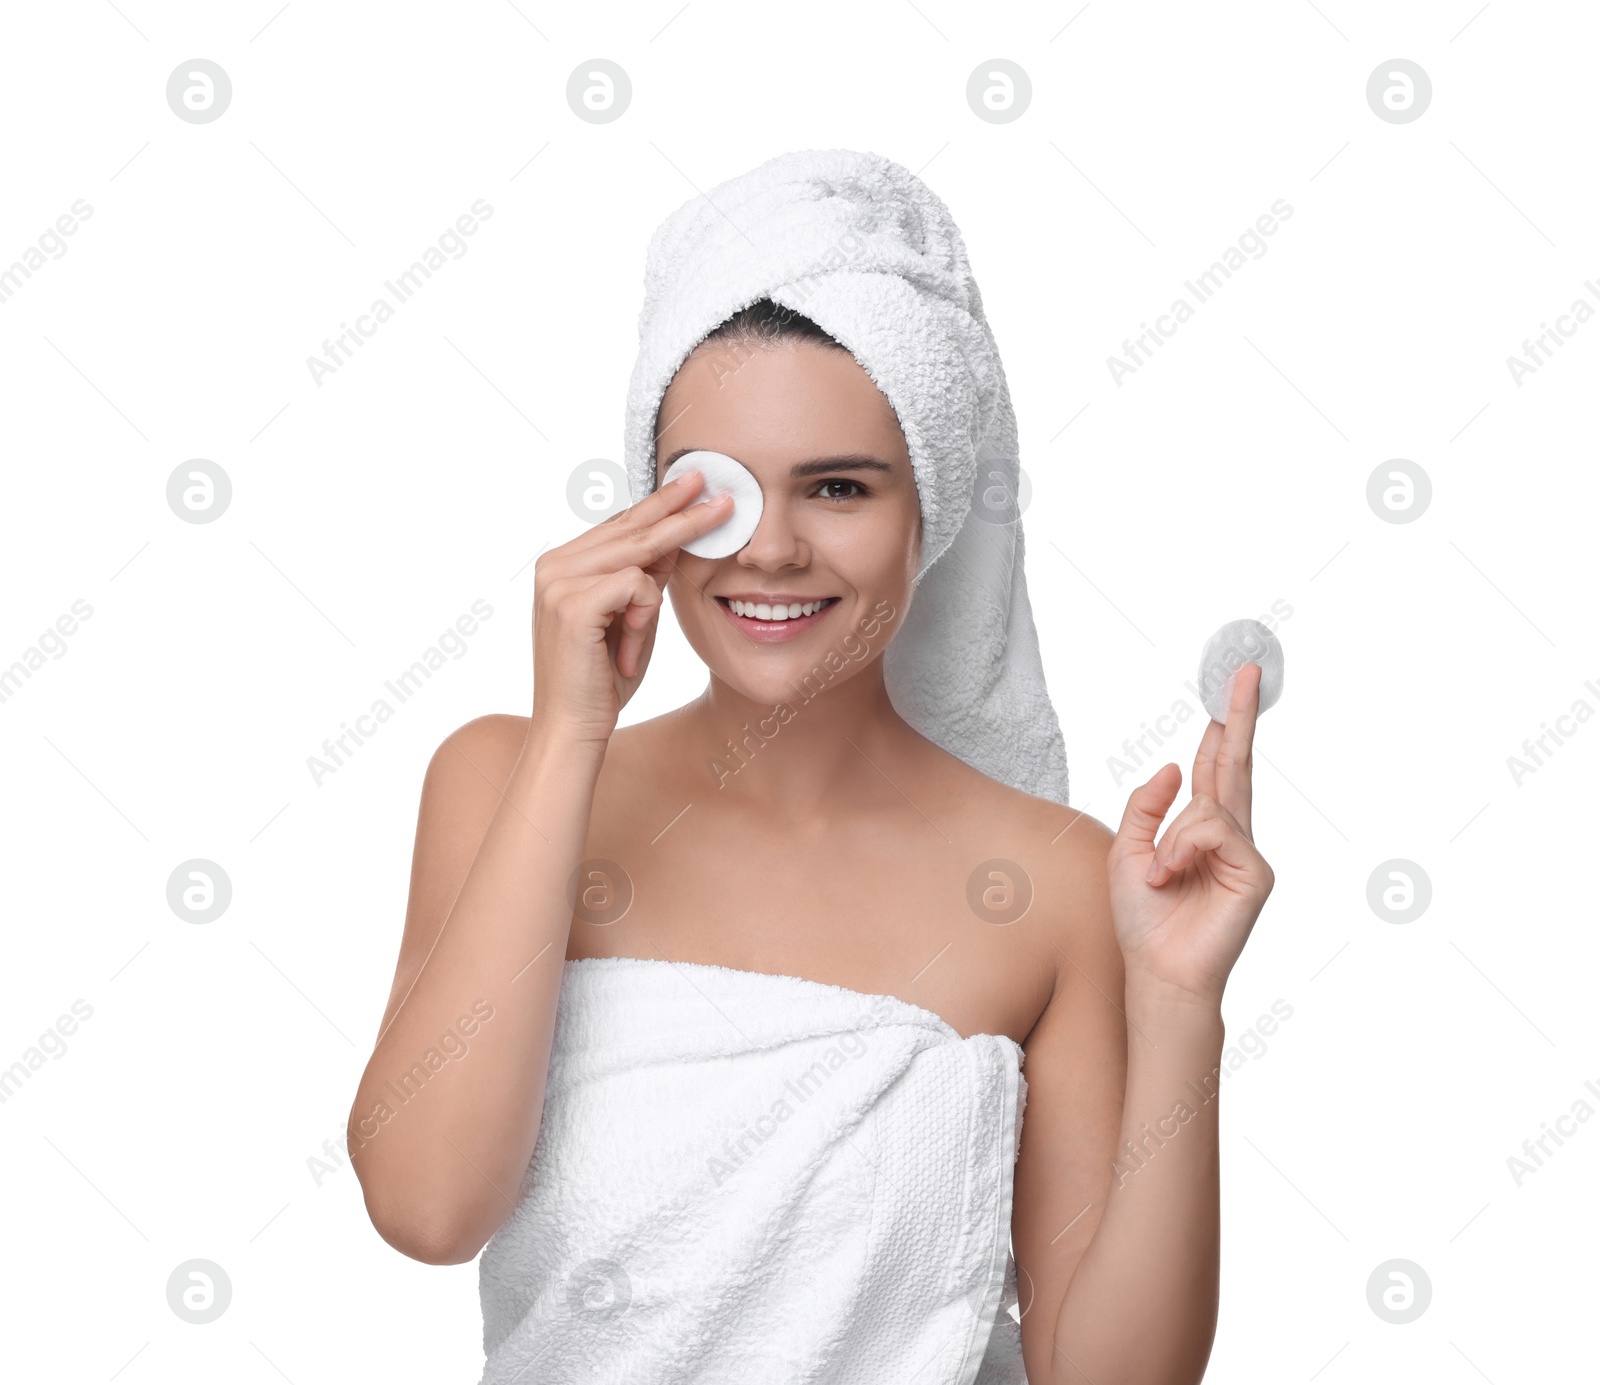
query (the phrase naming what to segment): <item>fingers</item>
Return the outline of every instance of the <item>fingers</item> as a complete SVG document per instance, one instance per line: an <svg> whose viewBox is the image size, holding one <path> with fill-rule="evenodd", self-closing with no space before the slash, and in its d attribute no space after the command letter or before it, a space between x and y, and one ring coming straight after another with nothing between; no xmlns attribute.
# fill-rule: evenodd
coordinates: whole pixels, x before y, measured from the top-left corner
<svg viewBox="0 0 1600 1385"><path fill-rule="evenodd" d="M1208 721L1197 750L1191 773L1192 792L1197 795L1203 794L1212 797L1217 797L1215 758L1225 728L1222 723L1213 719Z"/></svg>
<svg viewBox="0 0 1600 1385"><path fill-rule="evenodd" d="M622 632L618 640L616 664L618 671L625 679L632 680L637 676L653 637L660 610L660 602L653 605L630 605L623 613L619 622Z"/></svg>
<svg viewBox="0 0 1600 1385"><path fill-rule="evenodd" d="M590 530L591 534L598 533L607 526L647 526L689 504L703 488L703 473L693 469L687 469L671 482L658 487L638 502L618 512Z"/></svg>
<svg viewBox="0 0 1600 1385"><path fill-rule="evenodd" d="M616 622L621 632L618 644L617 668L624 678L631 680L638 675L653 644L661 611L665 603L666 576L657 577L652 571L645 571L643 584L630 597L630 603Z"/></svg>
<svg viewBox="0 0 1600 1385"><path fill-rule="evenodd" d="M662 586L639 567L628 567L597 578L580 587L574 583L575 603L587 610L592 627L604 627L604 637L613 652L618 672L631 681L638 672L643 653L651 637L664 599Z"/></svg>
<svg viewBox="0 0 1600 1385"><path fill-rule="evenodd" d="M1253 739L1258 716L1259 694L1262 671L1260 665L1251 663L1240 669L1232 695L1227 723L1223 730L1215 758L1216 788L1214 796L1234 816L1247 840L1251 840L1252 768Z"/></svg>
<svg viewBox="0 0 1600 1385"><path fill-rule="evenodd" d="M1226 725L1213 719L1207 726L1197 753L1192 776L1195 794L1213 797L1234 816L1247 839L1253 839L1251 831L1253 739L1258 716L1261 667L1254 663L1244 665L1239 669L1232 692Z"/></svg>
<svg viewBox="0 0 1600 1385"><path fill-rule="evenodd" d="M645 568L662 566L682 544L726 521L732 512L733 498L725 492L701 504L694 503L704 484L701 473L688 471L634 505L592 528L563 547L562 554L581 565L581 570L594 571L630 564Z"/></svg>
<svg viewBox="0 0 1600 1385"><path fill-rule="evenodd" d="M1146 880L1157 888L1185 869L1202 852L1213 852L1220 865L1243 877L1264 870L1270 878L1270 870L1238 822L1225 807L1212 798L1197 796L1176 820L1154 849Z"/></svg>
<svg viewBox="0 0 1600 1385"><path fill-rule="evenodd" d="M697 504L666 516L647 528L619 529L606 542L585 550L581 559L585 564L603 569L627 565L638 566L664 581L677 566L676 560L682 545L724 523L732 513L734 503L731 495L724 493L703 504Z"/></svg>
<svg viewBox="0 0 1600 1385"><path fill-rule="evenodd" d="M1116 837L1116 843L1129 847L1149 846L1154 843L1156 834L1181 785L1181 773L1173 763L1164 764L1145 784L1138 786L1130 795Z"/></svg>

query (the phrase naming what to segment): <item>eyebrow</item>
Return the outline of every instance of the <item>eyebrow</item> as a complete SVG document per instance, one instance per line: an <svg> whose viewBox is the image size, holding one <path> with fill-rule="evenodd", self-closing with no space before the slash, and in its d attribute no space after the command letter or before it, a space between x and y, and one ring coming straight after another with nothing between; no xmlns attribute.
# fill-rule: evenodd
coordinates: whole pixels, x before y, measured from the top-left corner
<svg viewBox="0 0 1600 1385"><path fill-rule="evenodd" d="M849 471L866 471L891 472L895 469L889 463L877 458L860 454L845 454L837 456L819 458L796 464L791 468L791 478L798 479ZM685 446L677 450L665 459L664 466L668 467L681 457L699 449Z"/></svg>

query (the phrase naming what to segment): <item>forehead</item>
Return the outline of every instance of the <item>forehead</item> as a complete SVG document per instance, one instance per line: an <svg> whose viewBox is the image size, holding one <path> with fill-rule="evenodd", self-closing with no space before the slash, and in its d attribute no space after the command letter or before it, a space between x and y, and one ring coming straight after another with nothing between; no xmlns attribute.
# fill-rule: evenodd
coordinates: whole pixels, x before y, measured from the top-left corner
<svg viewBox="0 0 1600 1385"><path fill-rule="evenodd" d="M703 344L684 362L666 391L658 414L657 463L684 447L701 447L739 457L770 458L778 463L832 454L861 453L877 456L909 471L910 455L893 407L849 351L807 342L782 342L771 345L719 341Z"/></svg>

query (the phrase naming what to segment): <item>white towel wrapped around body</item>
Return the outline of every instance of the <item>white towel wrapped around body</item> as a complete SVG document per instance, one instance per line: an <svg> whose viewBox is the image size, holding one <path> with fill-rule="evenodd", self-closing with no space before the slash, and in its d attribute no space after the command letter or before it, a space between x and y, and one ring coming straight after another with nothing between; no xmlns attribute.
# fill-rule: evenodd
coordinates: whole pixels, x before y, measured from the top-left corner
<svg viewBox="0 0 1600 1385"><path fill-rule="evenodd" d="M542 1123L515 1211L482 1252L479 1275L487 1362L479 1385L779 1385L1024 1385L1018 1324L1002 1304L1016 1299L1009 1245L1013 1179L1026 1094L1022 1048L1007 1036L960 1034L934 1013L900 1000L788 976L637 958L589 958L565 962Z"/></svg>

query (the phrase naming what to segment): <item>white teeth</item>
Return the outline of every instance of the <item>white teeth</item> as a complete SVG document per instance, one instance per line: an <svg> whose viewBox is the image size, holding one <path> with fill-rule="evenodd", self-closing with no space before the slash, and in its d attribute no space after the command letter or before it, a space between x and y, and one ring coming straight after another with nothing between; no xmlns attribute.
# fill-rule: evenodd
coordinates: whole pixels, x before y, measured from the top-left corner
<svg viewBox="0 0 1600 1385"><path fill-rule="evenodd" d="M818 601L780 605L771 605L767 603L752 603L732 599L728 604L736 615L767 621L780 621L808 616L815 613L825 605L825 601Z"/></svg>

